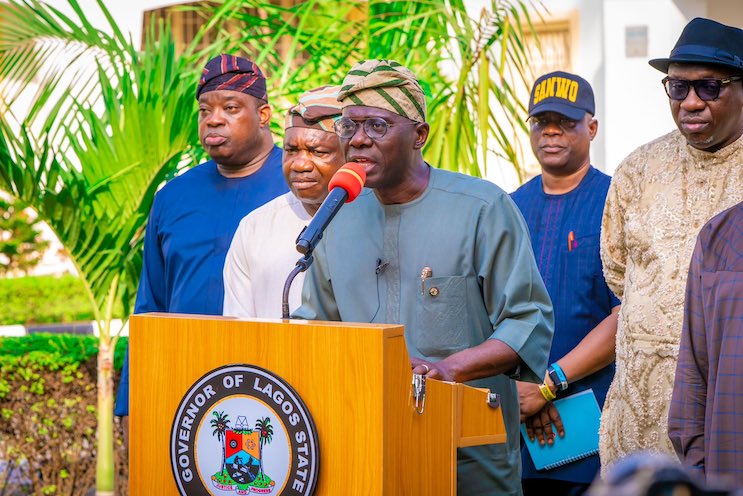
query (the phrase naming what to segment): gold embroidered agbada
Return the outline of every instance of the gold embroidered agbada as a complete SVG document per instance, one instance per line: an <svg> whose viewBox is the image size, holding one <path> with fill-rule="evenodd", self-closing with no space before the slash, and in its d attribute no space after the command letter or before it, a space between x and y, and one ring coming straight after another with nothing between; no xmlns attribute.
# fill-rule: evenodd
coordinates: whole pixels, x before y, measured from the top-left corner
<svg viewBox="0 0 743 496"><path fill-rule="evenodd" d="M743 200L743 137L714 154L690 147L679 131L674 131L637 149L620 164L612 181L603 218L601 238L601 254L607 284L622 301L616 343L616 373L608 393L602 416L600 432L600 454L603 468L626 455L642 449L674 453L667 432L667 418L672 390L682 324L686 280L691 256L697 234L711 217Z"/></svg>

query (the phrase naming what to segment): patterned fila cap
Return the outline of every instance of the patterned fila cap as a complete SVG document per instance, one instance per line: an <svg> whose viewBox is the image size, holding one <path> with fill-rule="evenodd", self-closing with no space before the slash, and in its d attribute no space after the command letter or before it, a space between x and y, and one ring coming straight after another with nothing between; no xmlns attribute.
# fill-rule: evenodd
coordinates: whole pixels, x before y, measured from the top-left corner
<svg viewBox="0 0 743 496"><path fill-rule="evenodd" d="M338 101L338 93L340 88L337 86L325 86L308 91L301 95L299 99L298 104L291 108L286 116L285 129L293 127L301 127L318 129L327 132L334 133L334 122L340 118L342 110L341 105Z"/></svg>
<svg viewBox="0 0 743 496"><path fill-rule="evenodd" d="M245 58L226 54L222 54L208 61L203 71L196 92L196 100L202 94L210 91L221 90L228 90L242 92L267 102L266 80L260 68L253 62Z"/></svg>
<svg viewBox="0 0 743 496"><path fill-rule="evenodd" d="M417 122L424 122L426 118L426 105L424 93L416 77L410 70L393 60L368 60L360 63L353 67L344 79L338 99L342 104L343 108L354 105L382 108L390 111Z"/></svg>

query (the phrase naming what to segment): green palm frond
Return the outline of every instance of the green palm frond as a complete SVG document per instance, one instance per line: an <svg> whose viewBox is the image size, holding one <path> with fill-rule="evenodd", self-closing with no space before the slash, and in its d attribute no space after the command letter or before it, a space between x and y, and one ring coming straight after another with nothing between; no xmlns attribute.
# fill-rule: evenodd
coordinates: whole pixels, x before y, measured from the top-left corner
<svg viewBox="0 0 743 496"><path fill-rule="evenodd" d="M96 1L108 24L103 31L92 25L77 0L67 0L72 11L69 15L39 0L11 0L4 4L0 27L0 188L36 209L66 247L90 295L101 330L101 355L115 347L110 330L113 305L120 301L126 313L132 309L142 262L143 230L156 190L168 179L205 158L197 138L195 86L205 61L219 53L245 53L260 65L268 77L269 97L275 109L271 127L280 137L284 113L306 89L339 82L354 62L370 58L396 59L416 72L427 94L431 133L424 155L433 165L478 175L485 173L486 157L493 153L511 162L520 171L513 139L515 129L524 129L525 108L515 95L524 78L512 78L507 67L519 72L527 65L523 26L531 26L527 0L494 0L477 20L469 17L462 0L306 0L286 8L264 0L224 0L192 7L201 10L207 22L190 45L177 55L169 25L155 18L146 29L144 46L139 50L122 33L101 0ZM105 463L99 463L99 489L110 488L112 450L109 445ZM110 415L110 390L106 398L99 397L100 416ZM264 422L262 442L270 442L274 433L268 417ZM98 419L111 430L111 416ZM111 438L100 435L99 450ZM208 36L208 48L199 43Z"/></svg>
<svg viewBox="0 0 743 496"><path fill-rule="evenodd" d="M194 55L178 56L167 24L153 22L143 51L136 50L117 27L101 0L97 3L109 23L110 36L92 26L75 0L68 0L74 15L68 16L38 0L12 0L4 6L4 14L0 22L0 188L32 206L56 234L73 261L92 301L100 332L100 356L107 361L117 341L110 328L114 306L120 301L126 314L132 309L142 263L143 228L157 188L180 169L195 164L204 155L198 144L195 121L196 105L193 92L201 63ZM99 429L97 460L97 487L108 492L113 488L112 397L111 372L100 368L98 405ZM228 39L214 45L215 52L231 46Z"/></svg>
<svg viewBox="0 0 743 496"><path fill-rule="evenodd" d="M142 230L157 187L183 167L191 165L202 155L192 151L198 147L195 118L194 81L198 79L199 67L191 58L177 56L168 25L154 23L144 51L135 51L116 28L110 37L91 27L75 0L69 0L78 17L71 19L45 4L32 0L8 4L9 15L0 24L0 80L14 82L2 95L4 107L11 109L3 115L1 130L9 157L1 163L1 187L35 207L64 244L90 291L102 323L111 298L123 300L125 310L131 309L141 266ZM93 68L84 85L76 84L80 68L41 63L30 72L16 67L40 56L41 62L67 49L75 44L74 56ZM34 92L32 104L14 113L16 99ZM58 48L44 52L36 49L40 41Z"/></svg>
<svg viewBox="0 0 743 496"><path fill-rule="evenodd" d="M526 65L526 51L522 42L524 25L530 26L529 10L536 6L524 1L492 1L489 9L484 9L479 19L470 18L461 0L350 0L344 3L315 0L308 0L288 8L280 7L261 0L223 0L210 21L215 25L226 25L231 22L248 27L236 43L242 52L255 59L270 77L269 97L280 110L276 112L273 129L280 135L283 112L306 89L328 84L338 84L353 63L370 58L386 58L395 59L413 70L428 93L428 114L432 129L424 155L434 165L477 175L484 174L487 158L491 153L512 163L520 177L519 156L512 143L516 131L523 128L526 110L517 97L517 87L527 85L522 76L512 81L506 67L521 69Z"/></svg>

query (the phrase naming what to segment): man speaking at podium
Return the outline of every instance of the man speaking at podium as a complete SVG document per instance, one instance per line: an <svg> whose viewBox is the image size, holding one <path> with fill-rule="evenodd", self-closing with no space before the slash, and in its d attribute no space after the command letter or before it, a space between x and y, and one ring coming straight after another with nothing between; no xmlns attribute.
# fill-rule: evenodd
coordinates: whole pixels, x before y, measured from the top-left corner
<svg viewBox="0 0 743 496"><path fill-rule="evenodd" d="M361 164L367 173L366 190L336 215L314 253L315 261L306 275L301 306L293 316L300 319L403 324L414 373L448 381L465 382L500 394L508 438L507 444L458 449L457 490L462 495L520 495L519 404L514 378L540 383L546 369L553 330L552 305L536 265L524 221L507 194L493 184L480 179L433 168L423 160L422 151L429 133L424 93L412 72L395 61L370 60L354 66L346 77L338 97L343 107L342 118L334 125L347 160Z"/></svg>

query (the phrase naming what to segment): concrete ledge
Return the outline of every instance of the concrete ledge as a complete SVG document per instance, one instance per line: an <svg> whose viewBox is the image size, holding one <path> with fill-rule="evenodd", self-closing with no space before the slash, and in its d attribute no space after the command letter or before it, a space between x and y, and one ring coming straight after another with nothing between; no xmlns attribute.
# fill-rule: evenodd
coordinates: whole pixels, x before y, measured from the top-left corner
<svg viewBox="0 0 743 496"><path fill-rule="evenodd" d="M0 326L0 336L17 337L26 335L26 328L22 325L10 325L8 326Z"/></svg>
<svg viewBox="0 0 743 496"><path fill-rule="evenodd" d="M16 325L0 326L0 336L13 337L19 337L36 333L61 333L99 336L98 326L96 322L76 322L74 323L65 323L35 324L26 326L22 325ZM116 319L111 322L111 328L114 335L121 330L120 335L124 336L128 336L128 321L122 325L122 320Z"/></svg>

